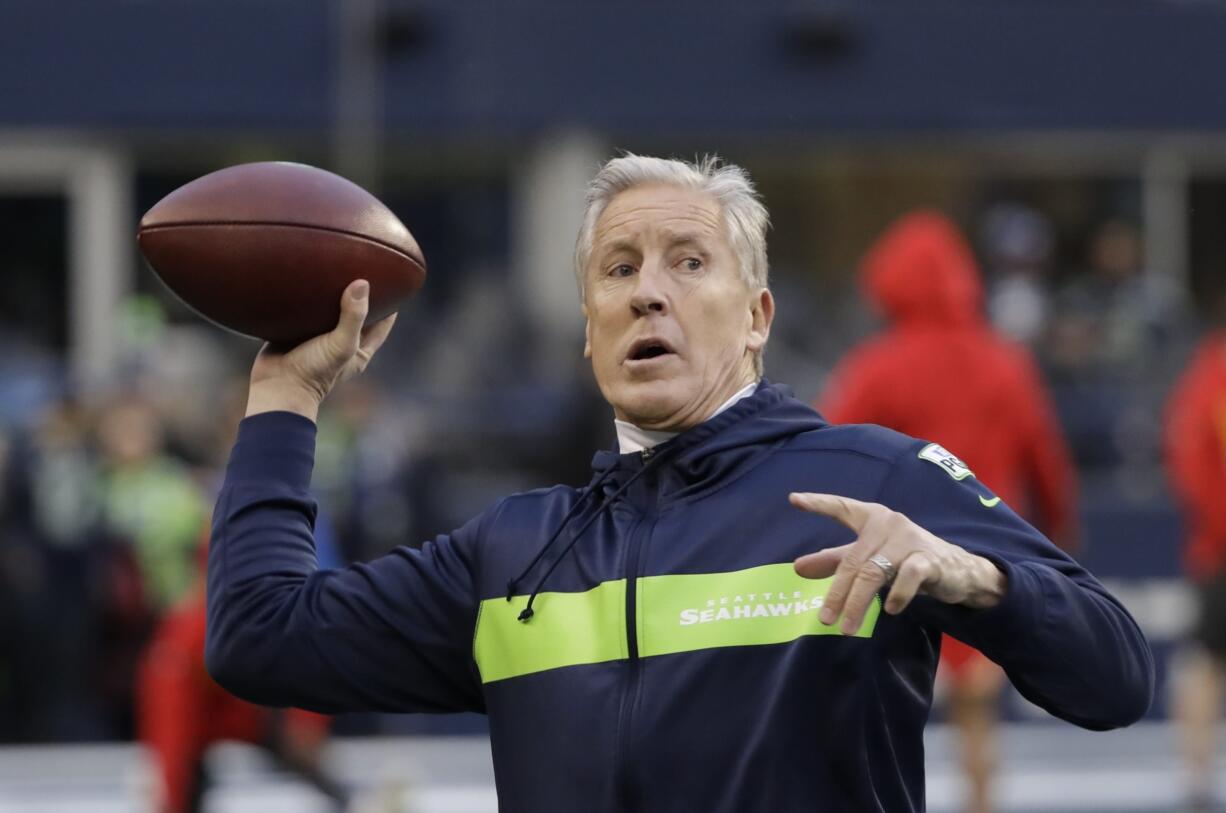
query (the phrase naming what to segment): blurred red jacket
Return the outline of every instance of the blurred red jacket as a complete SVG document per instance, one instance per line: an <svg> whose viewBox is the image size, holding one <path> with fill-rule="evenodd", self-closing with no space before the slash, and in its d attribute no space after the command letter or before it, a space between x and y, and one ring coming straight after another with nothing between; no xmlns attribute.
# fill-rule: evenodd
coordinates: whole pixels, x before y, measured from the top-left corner
<svg viewBox="0 0 1226 813"><path fill-rule="evenodd" d="M1185 567L1195 580L1209 580L1226 565L1226 331L1219 331L1206 338L1176 385L1168 403L1166 419L1166 447L1168 466L1174 487L1188 514L1191 537L1185 552Z"/></svg>
<svg viewBox="0 0 1226 813"><path fill-rule="evenodd" d="M179 813L194 809L193 798L199 791L197 770L209 746L224 739L266 745L273 735L273 711L238 699L215 683L205 669L206 606L202 591L198 591L169 612L160 623L140 663L137 685L138 732L141 741L149 750L161 778L165 797L158 813ZM281 722L297 738L317 740L327 735L328 717L290 708Z"/></svg>
<svg viewBox="0 0 1226 813"><path fill-rule="evenodd" d="M1059 545L1070 547L1075 541L1076 482L1070 454L1034 361L1027 350L996 335L982 316L982 285L973 255L957 228L939 212L921 211L904 216L886 232L864 257L859 273L867 295L891 322L888 330L851 351L837 368L816 407L833 423L876 423L913 436L934 440L964 460L983 483Z"/></svg>

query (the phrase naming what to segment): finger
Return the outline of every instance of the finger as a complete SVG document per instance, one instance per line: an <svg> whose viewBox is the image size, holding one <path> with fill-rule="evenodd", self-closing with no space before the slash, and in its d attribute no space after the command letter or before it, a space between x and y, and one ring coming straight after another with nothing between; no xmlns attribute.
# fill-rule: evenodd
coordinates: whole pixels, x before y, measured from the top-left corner
<svg viewBox="0 0 1226 813"><path fill-rule="evenodd" d="M872 513L870 504L838 495L796 492L789 494L789 503L800 509L830 517L854 531L859 533L867 522Z"/></svg>
<svg viewBox="0 0 1226 813"><path fill-rule="evenodd" d="M351 353L359 348L362 328L369 308L369 283L365 280L356 280L347 286L341 298L341 312L337 327L332 334L340 344Z"/></svg>
<svg viewBox="0 0 1226 813"><path fill-rule="evenodd" d="M374 354L385 341L397 316L393 314L375 323L362 329L359 347L342 374L342 378L346 380L353 375L363 373L369 364Z"/></svg>
<svg viewBox="0 0 1226 813"><path fill-rule="evenodd" d="M842 615L841 632L846 635L852 635L858 631L870 605L878 591L886 585L887 579L885 571L871 560L866 560L858 568L850 590L843 606Z"/></svg>
<svg viewBox="0 0 1226 813"><path fill-rule="evenodd" d="M386 341L397 318L397 313L393 313L375 323L362 329L360 343L360 351L365 353L369 359Z"/></svg>
<svg viewBox="0 0 1226 813"><path fill-rule="evenodd" d="M825 549L798 557L793 564L797 573L803 577L813 579L823 579L833 575L846 552L851 549L854 543Z"/></svg>
<svg viewBox="0 0 1226 813"><path fill-rule="evenodd" d="M910 603L928 581L936 575L936 567L931 558L922 551L916 551L907 556L898 567L898 574L884 604L884 609L891 614L901 613Z"/></svg>
<svg viewBox="0 0 1226 813"><path fill-rule="evenodd" d="M834 624L844 612L845 604L862 569L866 564L870 567L876 567L867 560L883 545L884 541L879 535L874 534L859 539L845 552L836 570L833 581L826 593L819 618L822 622L829 625Z"/></svg>

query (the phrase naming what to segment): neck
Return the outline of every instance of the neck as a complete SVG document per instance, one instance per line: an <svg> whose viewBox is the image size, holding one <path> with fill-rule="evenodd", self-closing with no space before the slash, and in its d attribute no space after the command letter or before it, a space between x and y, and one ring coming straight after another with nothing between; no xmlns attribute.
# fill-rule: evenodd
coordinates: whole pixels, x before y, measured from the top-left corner
<svg viewBox="0 0 1226 813"><path fill-rule="evenodd" d="M684 430L656 429L635 424L620 418L615 418L615 427L618 437L619 451L623 454L643 451L670 440ZM734 393L708 415L704 420L709 420L755 392L758 383L755 379Z"/></svg>

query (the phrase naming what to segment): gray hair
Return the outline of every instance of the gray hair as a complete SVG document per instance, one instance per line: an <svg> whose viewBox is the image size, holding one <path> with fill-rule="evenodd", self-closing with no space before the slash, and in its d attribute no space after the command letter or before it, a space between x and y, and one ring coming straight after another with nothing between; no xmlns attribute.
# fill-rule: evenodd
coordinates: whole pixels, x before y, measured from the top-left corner
<svg viewBox="0 0 1226 813"><path fill-rule="evenodd" d="M768 270L766 231L769 226L769 215L745 169L722 161L718 156L708 155L693 163L627 153L606 162L587 187L585 211L575 250L575 270L580 296L584 294L586 265L590 259L597 221L615 196L633 187L655 184L670 185L707 192L720 204L730 242L739 260L741 275L747 286L767 288Z"/></svg>

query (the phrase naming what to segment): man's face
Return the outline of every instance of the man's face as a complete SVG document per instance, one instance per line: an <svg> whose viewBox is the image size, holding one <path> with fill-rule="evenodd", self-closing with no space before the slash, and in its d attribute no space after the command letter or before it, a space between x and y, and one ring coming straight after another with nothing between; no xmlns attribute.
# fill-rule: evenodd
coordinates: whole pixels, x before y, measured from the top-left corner
<svg viewBox="0 0 1226 813"><path fill-rule="evenodd" d="M591 358L597 383L618 417L647 429L680 431L702 422L733 394L756 379L752 355L766 343L774 304L767 289L751 290L742 279L737 258L727 235L719 202L704 192L664 185L634 187L615 196L598 220L585 276L584 314L587 319L585 356Z"/></svg>

